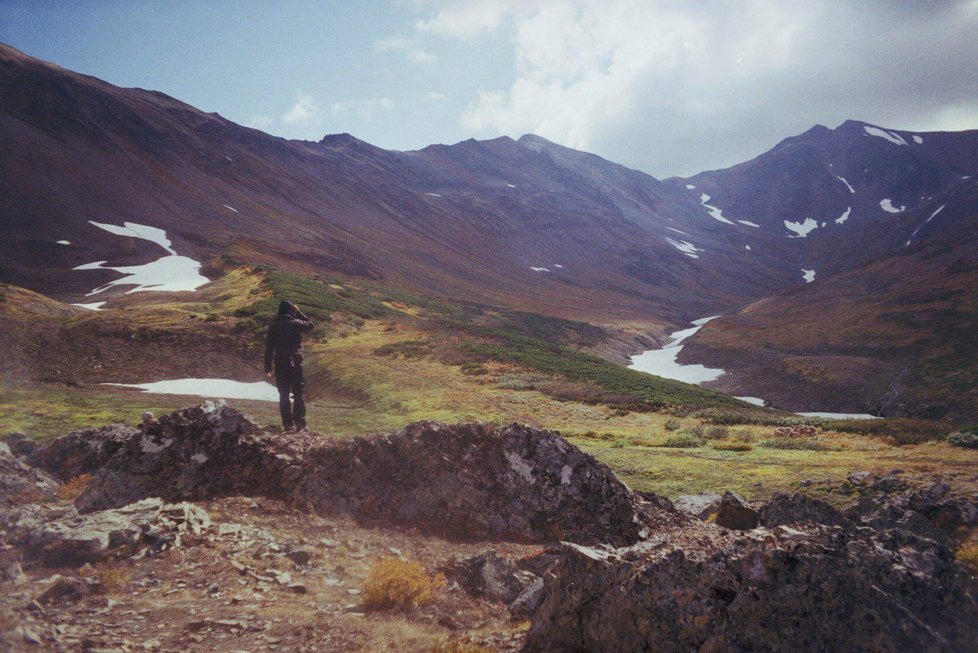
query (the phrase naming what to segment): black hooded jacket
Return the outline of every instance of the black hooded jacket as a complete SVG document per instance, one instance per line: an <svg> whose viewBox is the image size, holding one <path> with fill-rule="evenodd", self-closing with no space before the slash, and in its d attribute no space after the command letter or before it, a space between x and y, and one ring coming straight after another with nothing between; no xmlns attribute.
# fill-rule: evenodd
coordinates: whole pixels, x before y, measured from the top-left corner
<svg viewBox="0 0 978 653"><path fill-rule="evenodd" d="M265 371L269 373L272 369L273 358L276 367L293 365L293 355L302 353L302 332L309 331L314 328L314 324L293 303L284 301L280 304L278 314L270 325L266 339L264 362Z"/></svg>

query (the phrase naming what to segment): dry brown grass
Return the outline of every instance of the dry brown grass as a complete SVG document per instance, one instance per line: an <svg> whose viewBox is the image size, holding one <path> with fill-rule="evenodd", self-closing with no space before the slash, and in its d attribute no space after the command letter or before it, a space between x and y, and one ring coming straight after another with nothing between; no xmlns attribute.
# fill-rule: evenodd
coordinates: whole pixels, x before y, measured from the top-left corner
<svg viewBox="0 0 978 653"><path fill-rule="evenodd" d="M493 649L476 644L469 643L458 640L444 640L437 643L430 649L430 653L493 653Z"/></svg>
<svg viewBox="0 0 978 653"><path fill-rule="evenodd" d="M120 593L128 590L132 582L132 570L128 565L116 564L98 563L89 570L81 572L81 575L97 578L103 590L108 593Z"/></svg>
<svg viewBox="0 0 978 653"><path fill-rule="evenodd" d="M972 574L978 574L978 542L963 546L959 549L956 555L957 559L965 565Z"/></svg>
<svg viewBox="0 0 978 653"><path fill-rule="evenodd" d="M434 599L438 591L447 584L443 574L429 575L419 563L406 561L396 558L384 558L377 562L372 568L363 588L364 592L364 606L369 609L383 609L396 607L411 608L428 604Z"/></svg>
<svg viewBox="0 0 978 653"><path fill-rule="evenodd" d="M84 473L70 479L58 488L57 493L62 500L69 501L73 501L79 497L85 490L91 482L92 474Z"/></svg>

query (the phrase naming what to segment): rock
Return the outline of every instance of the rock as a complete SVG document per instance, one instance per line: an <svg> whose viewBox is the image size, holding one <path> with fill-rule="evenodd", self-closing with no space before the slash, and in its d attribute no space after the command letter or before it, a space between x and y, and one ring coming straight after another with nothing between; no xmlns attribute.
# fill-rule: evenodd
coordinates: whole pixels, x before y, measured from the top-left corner
<svg viewBox="0 0 978 653"><path fill-rule="evenodd" d="M719 526L736 530L749 530L757 527L759 522L759 512L751 507L745 499L733 492L728 491L722 496L715 523Z"/></svg>
<svg viewBox="0 0 978 653"><path fill-rule="evenodd" d="M857 486L865 486L874 480L875 476L872 472L866 471L858 471L850 474L847 478L850 483Z"/></svg>
<svg viewBox="0 0 978 653"><path fill-rule="evenodd" d="M532 615L539 607L543 599L544 580L539 577L534 577L529 585L527 585L519 595L509 605L509 609L513 618L526 618Z"/></svg>
<svg viewBox="0 0 978 653"><path fill-rule="evenodd" d="M111 451L75 504L83 512L115 507L154 495L172 501L245 494L272 497L324 514L351 514L363 523L412 527L430 533L459 538L502 538L541 542L564 540L586 543L607 542L622 545L637 541L656 524L681 521L685 518L638 499L609 469L553 432L517 425L497 429L483 424L446 425L434 422L418 422L390 435L342 439L306 432L285 437L260 431L254 423L222 402L206 402L200 406L164 415L143 429L114 430L111 437L97 430L69 434L70 447L57 441L34 453L38 461L66 461L65 450Z"/></svg>
<svg viewBox="0 0 978 653"><path fill-rule="evenodd" d="M22 583L27 579L19 562L14 562L8 565L4 571L4 580L10 584L17 585Z"/></svg>
<svg viewBox="0 0 978 653"><path fill-rule="evenodd" d="M292 549L285 555L297 565L304 566L308 564L312 557L312 553L306 549Z"/></svg>
<svg viewBox="0 0 978 653"><path fill-rule="evenodd" d="M51 500L55 497L58 484L50 475L27 464L13 454L7 444L0 442L0 507L9 507L20 504Z"/></svg>
<svg viewBox="0 0 978 653"><path fill-rule="evenodd" d="M68 480L82 474L95 472L105 464L122 444L140 432L135 428L119 424L96 428L81 429L50 441L38 447L25 458L29 464L47 471L62 480Z"/></svg>
<svg viewBox="0 0 978 653"><path fill-rule="evenodd" d="M734 535L694 523L678 531L659 533L655 539L626 548L604 549L564 543L564 554L545 580L543 599L533 618L523 652L560 651L676 652L697 651L971 651L978 640L978 597L973 583L947 547L901 530L878 531L863 527L813 525L788 534L793 537L774 545L764 530Z"/></svg>
<svg viewBox="0 0 978 653"><path fill-rule="evenodd" d="M701 520L705 520L718 512L721 499L721 495L714 493L705 493L707 494L683 495L677 497L673 504L677 510L683 511L691 514Z"/></svg>
<svg viewBox="0 0 978 653"><path fill-rule="evenodd" d="M3 441L14 456L25 456L31 453L38 445L24 433L17 431L13 431L4 436Z"/></svg>
<svg viewBox="0 0 978 653"><path fill-rule="evenodd" d="M778 494L760 509L759 521L764 527L771 528L781 525L789 525L807 522L829 525L842 525L850 522L842 513L826 502L803 494L796 494L790 495Z"/></svg>
<svg viewBox="0 0 978 653"><path fill-rule="evenodd" d="M97 560L111 554L132 555L142 546L154 551L181 545L181 534L201 534L210 524L209 517L203 509L188 503L164 504L159 498L149 498L119 509L104 511L47 522L33 529L28 536L28 551L50 565L78 565Z"/></svg>
<svg viewBox="0 0 978 653"><path fill-rule="evenodd" d="M527 572L519 570L515 563L491 550L487 550L475 556L456 561L443 569L447 578L456 582L471 595L509 604L517 600L524 590L531 584L536 576Z"/></svg>
<svg viewBox="0 0 978 653"><path fill-rule="evenodd" d="M49 588L42 593L36 600L40 605L58 605L76 602L90 594L100 591L101 587L96 579L83 579L71 577L64 577L59 575L54 577L54 581Z"/></svg>
<svg viewBox="0 0 978 653"><path fill-rule="evenodd" d="M877 492L888 493L893 493L905 491L908 487L908 483L900 477L898 471L892 471L885 476L878 479L872 484L872 489Z"/></svg>

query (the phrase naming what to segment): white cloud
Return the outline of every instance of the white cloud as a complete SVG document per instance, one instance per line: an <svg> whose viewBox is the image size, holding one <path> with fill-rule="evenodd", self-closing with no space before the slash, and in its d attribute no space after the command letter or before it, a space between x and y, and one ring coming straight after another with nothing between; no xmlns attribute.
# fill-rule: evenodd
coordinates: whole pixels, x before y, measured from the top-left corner
<svg viewBox="0 0 978 653"><path fill-rule="evenodd" d="M414 40L402 37L391 37L374 43L374 50L378 52L399 52L404 54L408 60L416 64L422 65L434 63L437 59L437 57L424 48L417 45Z"/></svg>
<svg viewBox="0 0 978 653"><path fill-rule="evenodd" d="M978 69L978 2L966 0L929 4L808 0L794 2L705 0L696 4L670 0L444 0L414 25L418 33L468 41L486 35L511 38L516 79L506 88L487 88L475 95L461 117L461 125L482 135L535 133L568 146L588 150L659 176L690 174L706 168L726 166L756 156L787 135L798 133L817 123L833 126L850 117L896 129L962 128L978 102L973 70Z"/></svg>
<svg viewBox="0 0 978 653"><path fill-rule="evenodd" d="M297 125L308 124L317 118L320 114L320 110L311 96L300 90L296 92L296 100L292 107L282 116L282 122L287 125Z"/></svg>
<svg viewBox="0 0 978 653"><path fill-rule="evenodd" d="M368 122L373 121L378 112L389 112L393 110L395 106L395 101L388 97L381 97L378 98L353 99L335 102L331 105L330 110L331 115L335 118L341 118L345 116L354 116L364 121Z"/></svg>

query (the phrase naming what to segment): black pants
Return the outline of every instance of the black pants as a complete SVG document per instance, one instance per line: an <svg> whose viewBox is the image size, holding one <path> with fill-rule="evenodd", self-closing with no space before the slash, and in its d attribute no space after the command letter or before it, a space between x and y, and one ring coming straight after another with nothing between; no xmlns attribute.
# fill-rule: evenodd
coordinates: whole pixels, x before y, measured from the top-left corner
<svg viewBox="0 0 978 653"><path fill-rule="evenodd" d="M279 403L282 422L284 428L290 428L294 426L304 427L306 423L305 418L306 412L304 398L304 379L301 359L296 361L294 356L292 360L276 361L275 368L275 380L279 395ZM290 403L290 393L293 397Z"/></svg>

